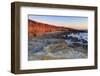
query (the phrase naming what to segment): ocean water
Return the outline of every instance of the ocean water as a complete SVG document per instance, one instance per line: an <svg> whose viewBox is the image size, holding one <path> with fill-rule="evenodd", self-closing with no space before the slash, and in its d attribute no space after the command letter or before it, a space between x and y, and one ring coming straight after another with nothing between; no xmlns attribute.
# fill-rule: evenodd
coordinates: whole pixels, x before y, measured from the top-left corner
<svg viewBox="0 0 100 76"><path fill-rule="evenodd" d="M88 44L88 33L87 32L83 33L82 31L82 33L80 32L78 33L73 33L67 34L66 38L66 42L71 45L73 43Z"/></svg>
<svg viewBox="0 0 100 76"><path fill-rule="evenodd" d="M83 39L87 41L88 41L88 33L86 32L87 33L83 33L79 32L81 33L72 33L67 35L67 37L74 37L80 39L80 40Z"/></svg>

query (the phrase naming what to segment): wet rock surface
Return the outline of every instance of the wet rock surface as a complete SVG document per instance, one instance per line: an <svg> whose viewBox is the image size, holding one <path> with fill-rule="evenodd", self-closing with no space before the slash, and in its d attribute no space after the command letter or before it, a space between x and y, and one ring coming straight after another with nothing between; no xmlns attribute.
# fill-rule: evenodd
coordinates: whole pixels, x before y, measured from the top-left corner
<svg viewBox="0 0 100 76"><path fill-rule="evenodd" d="M52 39L48 38L50 39L46 38L31 38L33 39L29 39L28 42L28 60L46 60L61 59L76 59L83 58L87 58L87 48L83 48L82 46L74 46L70 47L67 43L65 39L57 39L53 38L55 39L51 38Z"/></svg>

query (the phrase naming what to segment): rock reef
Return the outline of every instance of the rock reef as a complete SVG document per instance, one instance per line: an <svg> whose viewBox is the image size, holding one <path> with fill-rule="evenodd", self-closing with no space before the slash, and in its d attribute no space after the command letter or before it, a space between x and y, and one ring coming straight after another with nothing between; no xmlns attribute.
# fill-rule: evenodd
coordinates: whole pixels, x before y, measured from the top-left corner
<svg viewBox="0 0 100 76"><path fill-rule="evenodd" d="M35 38L32 38L34 39L30 39L28 45L29 43L28 51L29 49L28 56L29 54L28 59L29 60L46 60L61 59L75 59L79 58L77 59L82 58L87 58L87 49L85 49L82 47L71 47L67 46L67 44L65 40L63 39L46 39L48 38L44 39L39 38L41 39L37 38L39 39Z"/></svg>

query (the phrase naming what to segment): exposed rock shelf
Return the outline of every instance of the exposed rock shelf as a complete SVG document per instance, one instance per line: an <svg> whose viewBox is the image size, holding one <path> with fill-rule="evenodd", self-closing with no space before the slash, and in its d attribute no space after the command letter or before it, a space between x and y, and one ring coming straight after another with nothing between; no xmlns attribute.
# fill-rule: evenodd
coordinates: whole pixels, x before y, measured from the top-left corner
<svg viewBox="0 0 100 76"><path fill-rule="evenodd" d="M33 39L29 39L28 46L29 44L28 51L29 49L28 56L28 60L43 60L58 59L74 59L78 58L76 59L83 58L87 58L87 49L85 49L81 47L71 47L67 46L67 44L65 40L63 39L55 39L51 38L53 39L43 38L45 39L37 38L31 38Z"/></svg>

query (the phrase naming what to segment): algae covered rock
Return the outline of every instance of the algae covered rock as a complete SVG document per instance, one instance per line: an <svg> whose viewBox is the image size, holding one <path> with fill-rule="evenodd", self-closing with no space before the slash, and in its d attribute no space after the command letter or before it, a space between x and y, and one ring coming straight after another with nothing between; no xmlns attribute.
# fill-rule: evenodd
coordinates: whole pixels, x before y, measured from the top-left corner
<svg viewBox="0 0 100 76"><path fill-rule="evenodd" d="M67 43L64 41L54 44L52 44L45 46L43 50L46 51L51 52L55 52L60 51L64 49L67 49Z"/></svg>

